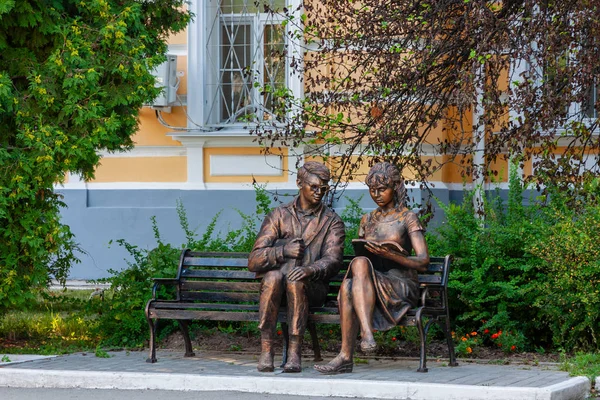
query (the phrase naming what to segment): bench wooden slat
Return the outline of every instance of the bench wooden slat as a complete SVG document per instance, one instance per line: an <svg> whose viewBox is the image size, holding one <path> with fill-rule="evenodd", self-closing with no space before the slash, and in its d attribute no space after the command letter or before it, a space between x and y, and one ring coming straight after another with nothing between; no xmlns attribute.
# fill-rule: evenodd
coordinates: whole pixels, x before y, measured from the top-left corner
<svg viewBox="0 0 600 400"><path fill-rule="evenodd" d="M253 302L258 303L259 299L259 293L226 292L194 292L186 291L180 293L181 300L186 301L203 301L208 302L212 301L217 302Z"/></svg>
<svg viewBox="0 0 600 400"><path fill-rule="evenodd" d="M247 268L248 262L247 258L209 258L189 257L185 257L183 261L183 265L188 266L213 267L242 267Z"/></svg>
<svg viewBox="0 0 600 400"><path fill-rule="evenodd" d="M213 258L217 257L226 258L248 258L249 253L243 252L205 252L187 251L186 256L189 257L194 257Z"/></svg>
<svg viewBox="0 0 600 400"><path fill-rule="evenodd" d="M442 276L438 275L419 275L419 279L418 280L420 284L437 284L441 283L442 279Z"/></svg>
<svg viewBox="0 0 600 400"><path fill-rule="evenodd" d="M207 303L194 303L172 302L156 302L152 305L154 309L167 309L172 310L176 309L197 310L221 310L226 311L230 310L243 311L258 311L260 305L244 304ZM338 311L337 307L310 307L310 313L337 313Z"/></svg>
<svg viewBox="0 0 600 400"><path fill-rule="evenodd" d="M224 321L258 321L258 312L244 312L238 311L226 312L222 310L213 311L191 310L156 309L152 309L149 314L150 318L180 319L183 320L201 320Z"/></svg>
<svg viewBox="0 0 600 400"><path fill-rule="evenodd" d="M167 309L172 310L176 309L203 310L221 310L225 311L229 310L244 311L253 311L257 312L259 308L258 304L236 304L214 303L203 303L197 302L193 303L173 302L172 303L166 302L156 302L153 306L154 309Z"/></svg>
<svg viewBox="0 0 600 400"><path fill-rule="evenodd" d="M258 292L260 289L260 282L231 282L209 281L199 281L185 280L181 282L181 289L186 291L215 290L225 291L244 292Z"/></svg>
<svg viewBox="0 0 600 400"><path fill-rule="evenodd" d="M443 264L430 264L427 269L427 272L430 273L440 273L442 272L444 267Z"/></svg>
<svg viewBox="0 0 600 400"><path fill-rule="evenodd" d="M254 272L245 271L225 270L195 270L187 269L182 272L182 277L187 278L196 278L219 279L235 279L256 280Z"/></svg>

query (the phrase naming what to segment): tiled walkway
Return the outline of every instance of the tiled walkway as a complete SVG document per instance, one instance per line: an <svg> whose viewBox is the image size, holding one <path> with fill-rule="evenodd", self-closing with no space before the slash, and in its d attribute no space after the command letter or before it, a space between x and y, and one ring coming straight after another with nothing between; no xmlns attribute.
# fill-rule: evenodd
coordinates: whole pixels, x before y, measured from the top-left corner
<svg viewBox="0 0 600 400"><path fill-rule="evenodd" d="M352 397L424 399L583 399L591 386L586 378L569 376L551 364L539 366L527 365L498 365L462 362L458 367L448 367L445 362L428 361L429 373L417 373L418 360L371 359L356 365L353 373L327 376L314 372L310 358L304 359L303 372L296 374L287 374L278 369L273 373L259 373L256 369L256 355L244 353L197 353L196 357L184 358L180 352L158 351L158 362L154 364L146 363L146 352L110 352L110 358L100 358L91 353L82 353L35 360L20 363L0 364L0 386L30 385L30 387L80 387L149 388L173 390L235 390L248 392L292 394L323 396L331 395Z"/></svg>

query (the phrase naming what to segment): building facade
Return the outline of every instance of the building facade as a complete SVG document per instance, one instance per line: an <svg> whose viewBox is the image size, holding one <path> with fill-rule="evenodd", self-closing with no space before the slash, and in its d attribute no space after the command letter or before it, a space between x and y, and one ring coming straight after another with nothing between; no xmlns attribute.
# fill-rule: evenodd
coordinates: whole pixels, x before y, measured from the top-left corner
<svg viewBox="0 0 600 400"><path fill-rule="evenodd" d="M277 118L273 110L277 89L285 88L298 98L303 96L303 80L291 64L303 60L302 50L290 37L289 24L283 23L283 17L267 12L264 7L300 9L302 0L274 0L259 2L251 0L191 0L189 6L195 17L185 33L171 38L168 53L176 59L175 70L161 77L167 99L142 109L140 113L140 129L134 138L136 147L128 153L104 154L93 181L85 182L75 175L68 176L64 184L56 189L61 192L68 207L63 210L63 222L70 226L82 251L80 264L73 267L71 274L72 279L93 279L109 276L108 269L120 269L126 266L127 252L110 241L123 239L142 248L152 249L156 243L151 226L151 217L155 216L163 239L174 244L184 243L184 234L179 225L176 209L178 200L185 207L190 225L200 233L218 212L223 212L219 218L220 230L240 223L237 210L251 214L255 208L254 182L265 185L266 189L282 195L292 195L296 190L296 169L310 154L309 148L280 145L265 153L248 127L253 121ZM461 198L464 181L457 166L447 165L431 179L434 195L444 202ZM356 199L362 195L361 205L367 210L373 207L360 176L348 185L344 195ZM429 194L421 192L417 181L411 186L410 193L415 206L423 203ZM505 187L508 175L508 165L496 165L502 173L498 185ZM441 127L432 135L452 135L452 130ZM344 197L333 204L340 211L347 202ZM266 94L259 89L266 85L275 89ZM436 157L433 149L424 157ZM169 99L168 91L177 94Z"/></svg>

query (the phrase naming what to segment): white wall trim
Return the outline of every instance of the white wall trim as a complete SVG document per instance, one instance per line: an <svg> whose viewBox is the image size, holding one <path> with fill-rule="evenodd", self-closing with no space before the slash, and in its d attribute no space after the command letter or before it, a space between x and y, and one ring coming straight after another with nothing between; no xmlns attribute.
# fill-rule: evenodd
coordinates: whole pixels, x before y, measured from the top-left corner
<svg viewBox="0 0 600 400"><path fill-rule="evenodd" d="M86 183L82 181L76 176L71 176L68 183L55 185L55 189L66 190L79 190L83 189L92 190L255 190L251 183L214 183L192 182L120 182ZM287 182L270 182L262 183L259 185L266 185L267 190L298 190L294 179ZM454 184L448 184L438 181L428 182L435 185L434 190L462 190L465 188L470 189L472 185ZM346 191L367 190L367 186L361 182L350 182L345 189ZM412 190L419 190L420 183L416 182L412 182L407 185L407 189ZM503 183L499 186L503 188Z"/></svg>
<svg viewBox="0 0 600 400"><path fill-rule="evenodd" d="M188 53L188 50L187 43L183 43L185 44L169 44L167 53L170 54L180 56L187 57Z"/></svg>

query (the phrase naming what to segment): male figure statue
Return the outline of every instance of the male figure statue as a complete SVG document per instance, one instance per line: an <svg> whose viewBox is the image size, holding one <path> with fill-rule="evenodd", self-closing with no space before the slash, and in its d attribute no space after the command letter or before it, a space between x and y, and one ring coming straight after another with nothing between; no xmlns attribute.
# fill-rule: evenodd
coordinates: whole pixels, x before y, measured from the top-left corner
<svg viewBox="0 0 600 400"><path fill-rule="evenodd" d="M265 218L249 258L248 267L258 277L262 277L259 312L259 328L261 332L261 353L258 365L259 372L274 372L274 359L273 338L275 334L278 311L281 304L287 304L287 312L290 338L289 343L288 360L284 366L284 372L301 372L301 350L302 340L307 324L309 306L319 306L324 304L328 290L328 279L339 272L342 264L343 248L345 234L344 225L340 217L321 202L327 191L330 173L325 165L315 162L306 162L298 171L297 185L300 193L291 203L276 208Z"/></svg>

